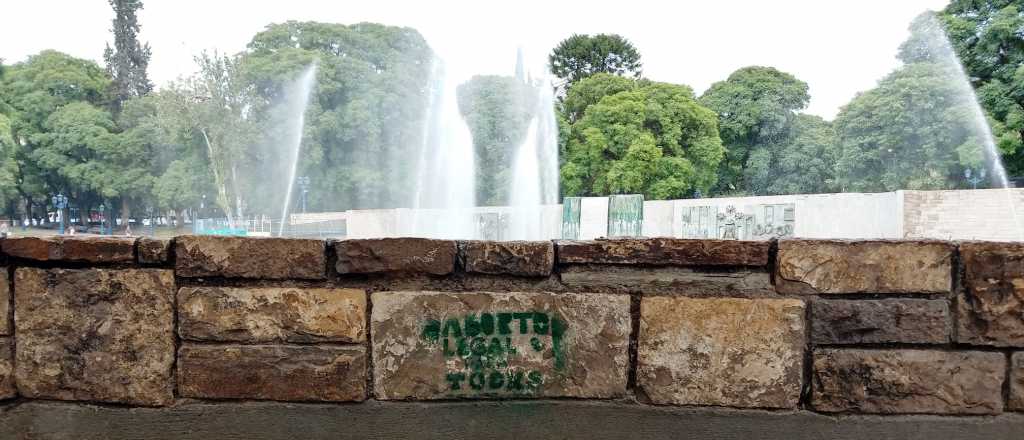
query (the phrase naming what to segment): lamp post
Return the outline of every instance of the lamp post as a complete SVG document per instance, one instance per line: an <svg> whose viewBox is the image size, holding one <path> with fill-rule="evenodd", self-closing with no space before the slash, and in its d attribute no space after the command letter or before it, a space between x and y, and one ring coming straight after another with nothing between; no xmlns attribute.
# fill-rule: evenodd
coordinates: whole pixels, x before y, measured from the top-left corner
<svg viewBox="0 0 1024 440"><path fill-rule="evenodd" d="M68 198L61 193L58 193L58 195L53 196L51 200L55 208L59 211L57 212L59 221L59 233L64 236L65 230L65 220L63 210L67 207L68 203Z"/></svg>
<svg viewBox="0 0 1024 440"><path fill-rule="evenodd" d="M310 178L307 176L301 176L297 178L297 182L300 188L301 192L302 213L306 213L306 209L307 195L310 183Z"/></svg>
<svg viewBox="0 0 1024 440"><path fill-rule="evenodd" d="M106 235L106 209L105 205L101 203L99 208L101 215L100 219L101 223L100 228L100 235Z"/></svg>
<svg viewBox="0 0 1024 440"><path fill-rule="evenodd" d="M972 176L972 170L969 168L965 168L964 173L965 179L972 184L973 189L977 189L977 184L985 180L987 173L985 168L981 168L977 174Z"/></svg>

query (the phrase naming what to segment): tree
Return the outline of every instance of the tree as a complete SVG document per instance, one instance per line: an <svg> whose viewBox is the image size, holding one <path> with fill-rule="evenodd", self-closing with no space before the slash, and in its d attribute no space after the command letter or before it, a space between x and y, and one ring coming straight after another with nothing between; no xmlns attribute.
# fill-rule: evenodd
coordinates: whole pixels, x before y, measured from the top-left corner
<svg viewBox="0 0 1024 440"><path fill-rule="evenodd" d="M111 31L114 36L114 48L108 44L104 52L104 59L108 73L113 80L113 98L112 103L115 114L120 112L126 101L134 97L141 97L152 91L153 86L149 80L146 72L151 54L150 45L140 43L137 37L140 27L137 17L137 11L143 8L143 2L139 0L108 0L115 14Z"/></svg>
<svg viewBox="0 0 1024 440"><path fill-rule="evenodd" d="M761 168L775 161L773 156L777 147L791 139L790 129L798 111L806 106L810 98L807 84L792 75L770 67L751 66L734 71L725 81L715 83L700 97L700 102L717 113L722 141L728 152L719 174L717 193L744 192L765 193L766 188L751 181L764 172L758 169L750 169L752 156Z"/></svg>
<svg viewBox="0 0 1024 440"><path fill-rule="evenodd" d="M639 78L642 72L641 56L635 47L624 37L613 34L598 34L593 36L582 34L574 34L558 44L549 56L550 72L570 85L597 73L608 73L616 75Z"/></svg>
<svg viewBox="0 0 1024 440"><path fill-rule="evenodd" d="M506 205L510 203L508 196L513 158L516 148L523 142L526 130L535 112L537 98L536 89L514 77L498 76L475 76L458 87L459 108L471 131L477 158L477 200L484 205Z"/></svg>
<svg viewBox="0 0 1024 440"><path fill-rule="evenodd" d="M970 103L962 97L963 90L950 80L956 75L948 65L926 62L906 64L881 80L876 88L858 95L841 110L835 121L839 153L837 177L842 190L864 192L904 189L941 189L959 186L964 167L977 167L984 162L980 137L972 121Z"/></svg>
<svg viewBox="0 0 1024 440"><path fill-rule="evenodd" d="M715 114L695 101L691 89L685 86L646 82L631 89L603 97L595 104L588 106L582 118L572 125L565 154L565 162L561 170L562 186L567 195L586 196L631 193L643 193L647 199L665 199L685 197L697 190L706 192L715 182L717 168L724 154Z"/></svg>
<svg viewBox="0 0 1024 440"><path fill-rule="evenodd" d="M615 94L619 92L631 90L637 87L637 81L632 79L605 73L598 73L577 82L568 91L565 98L562 102L562 111L570 122L578 121L584 114L588 107L600 101L603 97Z"/></svg>
<svg viewBox="0 0 1024 440"><path fill-rule="evenodd" d="M1019 175L1024 173L1024 30L1024 4L1019 0L954 0L938 15L977 92L977 96L990 118L990 124L1004 162L1010 173Z"/></svg>
<svg viewBox="0 0 1024 440"><path fill-rule="evenodd" d="M789 139L771 149L764 148L755 150L748 161L746 174L753 192L759 194L797 194L829 192L835 190L834 170L838 154L835 147L835 134L831 124L820 117L806 114L797 114L792 123Z"/></svg>

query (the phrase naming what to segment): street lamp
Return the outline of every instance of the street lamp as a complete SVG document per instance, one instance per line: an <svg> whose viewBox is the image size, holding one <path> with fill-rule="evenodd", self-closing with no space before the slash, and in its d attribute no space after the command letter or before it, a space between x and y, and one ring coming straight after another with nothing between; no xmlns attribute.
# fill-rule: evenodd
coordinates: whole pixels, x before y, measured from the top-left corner
<svg viewBox="0 0 1024 440"><path fill-rule="evenodd" d="M65 220L63 210L67 207L68 203L68 198L61 193L57 193L59 194L52 197L52 202L54 206L58 210L59 228L60 235L64 235L65 231Z"/></svg>
<svg viewBox="0 0 1024 440"><path fill-rule="evenodd" d="M106 235L106 209L105 205L101 203L99 208L101 215L100 235Z"/></svg>
<svg viewBox="0 0 1024 440"><path fill-rule="evenodd" d="M302 212L306 214L306 209L307 195L310 183L310 178L307 176L301 176L297 178L297 182L301 190L301 194Z"/></svg>
<svg viewBox="0 0 1024 440"><path fill-rule="evenodd" d="M973 189L977 189L978 184L986 179L987 172L985 168L980 169L977 175L972 176L972 171L969 167L964 170L964 175L967 182L972 183Z"/></svg>

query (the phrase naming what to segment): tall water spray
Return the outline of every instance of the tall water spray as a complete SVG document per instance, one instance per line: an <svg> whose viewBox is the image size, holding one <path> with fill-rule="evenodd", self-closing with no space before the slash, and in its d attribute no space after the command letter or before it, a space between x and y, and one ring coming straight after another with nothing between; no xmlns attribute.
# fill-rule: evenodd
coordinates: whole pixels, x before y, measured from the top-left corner
<svg viewBox="0 0 1024 440"><path fill-rule="evenodd" d="M307 67L296 80L286 86L284 90L285 96L284 104L289 115L294 115L289 122L288 131L289 142L284 157L289 167L288 171L284 203L282 208L281 223L278 234L283 235L285 226L288 222L288 214L296 176L305 120L306 111L316 76L317 65L315 61Z"/></svg>
<svg viewBox="0 0 1024 440"><path fill-rule="evenodd" d="M412 220L412 235L432 238L471 239L475 237L474 208L476 204L476 191L475 154L471 132L458 107L457 92L458 78L441 63L436 63L432 80L431 104L425 123L424 138L419 156L416 186L413 203L415 216Z"/></svg>
<svg viewBox="0 0 1024 440"><path fill-rule="evenodd" d="M542 236L543 206L557 204L558 200L558 135L557 124L554 112L554 101L553 88L549 81L538 81L537 90L538 96L536 108L523 141L518 147L514 155L509 199L512 210L510 217L508 238L522 240L534 240L548 238Z"/></svg>

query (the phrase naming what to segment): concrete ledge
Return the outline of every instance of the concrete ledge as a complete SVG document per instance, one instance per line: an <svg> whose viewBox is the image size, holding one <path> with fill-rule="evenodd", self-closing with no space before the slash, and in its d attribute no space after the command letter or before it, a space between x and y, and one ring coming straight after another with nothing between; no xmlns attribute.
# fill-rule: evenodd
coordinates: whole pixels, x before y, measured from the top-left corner
<svg viewBox="0 0 1024 440"><path fill-rule="evenodd" d="M347 405L260 403L221 404L183 403L163 409L145 408L103 407L49 402L28 402L0 407L0 438L9 439L292 439L444 439L483 438L506 439L675 439L730 440L751 439L914 440L957 439L1019 440L1024 428L1024 413L984 417L892 416L846 416L832 417L806 412L776 412L715 409L671 408L622 403L569 401L509 401L503 402L397 403L371 402Z"/></svg>

